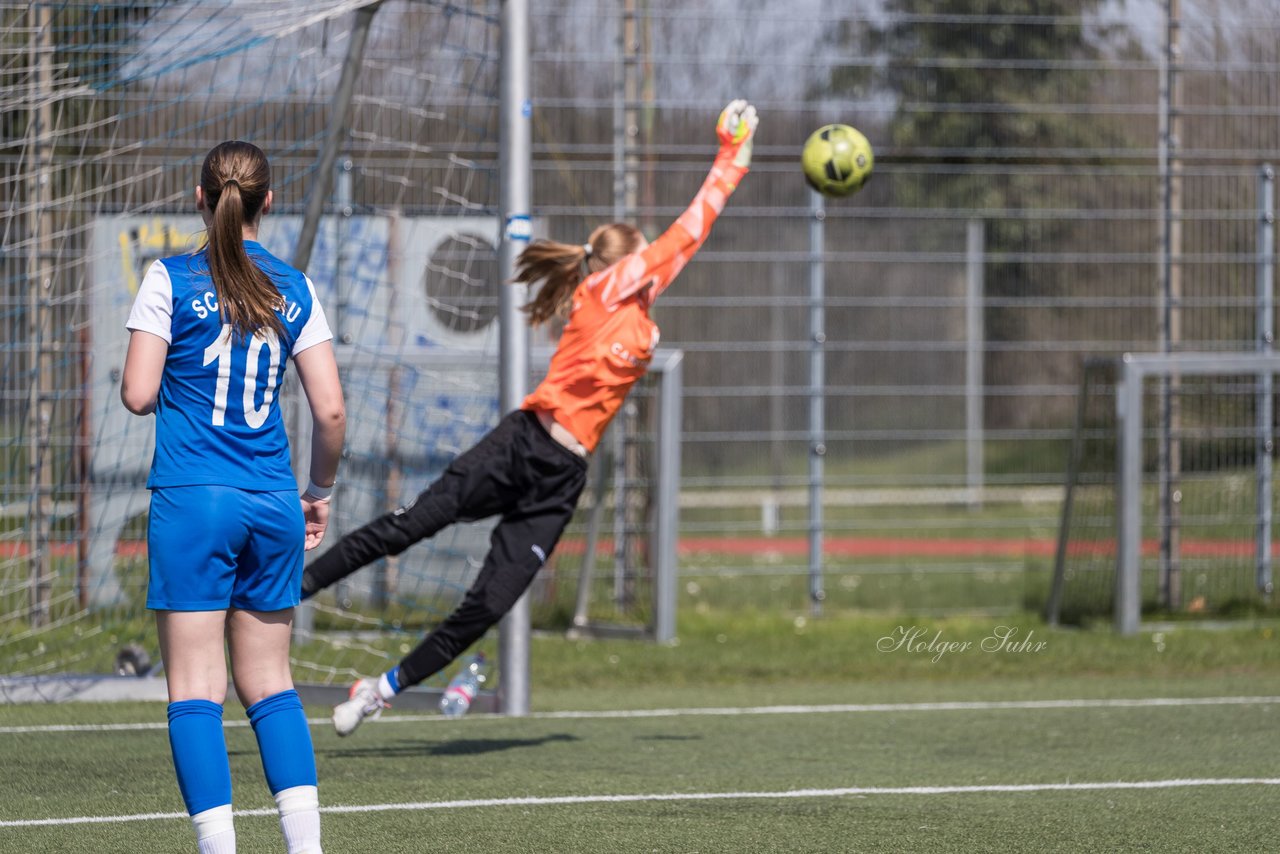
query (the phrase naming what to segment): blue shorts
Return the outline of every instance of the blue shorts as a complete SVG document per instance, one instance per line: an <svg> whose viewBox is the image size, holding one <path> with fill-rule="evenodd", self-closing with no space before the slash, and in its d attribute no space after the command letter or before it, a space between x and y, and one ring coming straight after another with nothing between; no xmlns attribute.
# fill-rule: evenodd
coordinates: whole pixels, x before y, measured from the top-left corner
<svg viewBox="0 0 1280 854"><path fill-rule="evenodd" d="M155 610L208 611L232 608L259 611L276 611L296 606L300 600L301 575L304 565L304 519L297 491L252 492L218 484L156 488L152 490L148 528L149 574L147 608Z"/></svg>

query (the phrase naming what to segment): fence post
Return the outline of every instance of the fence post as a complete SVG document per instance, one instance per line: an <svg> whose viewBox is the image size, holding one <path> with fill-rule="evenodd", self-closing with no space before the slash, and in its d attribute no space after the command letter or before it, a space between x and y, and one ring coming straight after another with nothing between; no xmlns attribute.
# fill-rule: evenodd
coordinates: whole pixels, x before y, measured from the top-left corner
<svg viewBox="0 0 1280 854"><path fill-rule="evenodd" d="M1263 373L1258 376L1259 394L1256 413L1258 432L1256 447L1257 531L1255 550L1258 589L1268 595L1273 592L1271 545L1272 523L1273 475L1272 453L1274 449L1272 430L1274 401L1273 374ZM1258 186L1257 285L1257 350L1264 354L1272 351L1274 343L1274 170L1267 164L1260 169Z"/></svg>
<svg viewBox="0 0 1280 854"><path fill-rule="evenodd" d="M811 193L809 284L810 316L809 456L809 570L810 610L815 616L821 614L825 593L823 587L823 525L824 459L826 451L824 417L825 319L824 288L825 210L823 196L816 191Z"/></svg>
<svg viewBox="0 0 1280 854"><path fill-rule="evenodd" d="M26 140L32 163L28 197L28 266L26 311L28 372L31 378L27 392L27 458L30 520L27 535L29 584L28 613L32 626L46 625L53 617L51 610L53 567L50 553L53 521L53 425L56 394L53 386L55 265L53 259L53 237L55 154L52 90L55 82L53 62L53 12L33 6L30 50L34 57L35 81L40 97L32 101Z"/></svg>
<svg viewBox="0 0 1280 854"><path fill-rule="evenodd" d="M676 638L676 623L678 568L679 489L681 461L680 431L682 420L683 381L682 368L683 353L677 350L667 359L658 390L657 415L659 422L656 439L657 446L656 487L654 499L656 511L653 554L651 560L654 567L654 639L660 643L670 642Z"/></svg>
<svg viewBox="0 0 1280 854"><path fill-rule="evenodd" d="M1116 585L1115 594L1115 629L1121 635L1137 633L1140 618L1141 504L1142 478L1143 398L1144 372L1133 360L1130 353L1121 358L1116 395L1117 417L1120 428L1117 481L1118 488L1117 505L1118 520Z"/></svg>
<svg viewBox="0 0 1280 854"><path fill-rule="evenodd" d="M968 220L966 263L966 363L965 367L966 393L966 480L969 507L976 509L981 507L984 481L984 439L983 435L984 407L983 387L984 320L983 314L984 292L984 222L976 217Z"/></svg>

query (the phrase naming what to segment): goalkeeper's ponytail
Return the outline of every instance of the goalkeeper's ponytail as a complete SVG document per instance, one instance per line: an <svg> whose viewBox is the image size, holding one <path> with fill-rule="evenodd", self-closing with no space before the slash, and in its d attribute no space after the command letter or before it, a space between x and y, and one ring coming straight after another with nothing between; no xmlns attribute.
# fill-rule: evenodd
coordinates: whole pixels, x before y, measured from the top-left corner
<svg viewBox="0 0 1280 854"><path fill-rule="evenodd" d="M638 250L643 244L643 235L633 225L614 223L596 228L586 244L569 244L546 240L533 241L519 256L512 281L531 285L542 282L535 296L523 309L529 314L530 325L538 326L557 317L568 317L574 291L585 277L608 268L622 258Z"/></svg>

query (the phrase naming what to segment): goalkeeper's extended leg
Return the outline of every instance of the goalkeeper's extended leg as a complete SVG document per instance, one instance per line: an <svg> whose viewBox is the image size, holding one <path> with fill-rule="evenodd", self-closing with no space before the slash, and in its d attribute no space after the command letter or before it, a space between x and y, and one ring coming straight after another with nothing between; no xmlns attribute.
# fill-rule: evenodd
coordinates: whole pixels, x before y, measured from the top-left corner
<svg viewBox="0 0 1280 854"><path fill-rule="evenodd" d="M450 478L446 475L421 494L411 504L381 516L343 537L330 549L306 567L302 582L302 597L307 598L382 557L399 554L415 543L432 536L446 526L458 520L458 498Z"/></svg>
<svg viewBox="0 0 1280 854"><path fill-rule="evenodd" d="M402 660L396 671L399 690L419 683L448 665L502 619L529 586L558 537L567 520L553 519L550 532L545 532L546 522L538 519L502 520L491 535L491 547L477 576L461 603ZM543 522L544 531L539 531L538 522Z"/></svg>
<svg viewBox="0 0 1280 854"><path fill-rule="evenodd" d="M395 667L378 677L358 680L352 687L349 699L335 707L332 720L338 736L350 736L365 719L377 717L399 691L417 684L449 664L464 650L484 635L515 603L530 584L572 513L571 503L557 518L502 520L491 535L491 547L480 572L458 607Z"/></svg>
<svg viewBox="0 0 1280 854"><path fill-rule="evenodd" d="M417 684L443 668L484 635L517 602L553 550L572 516L586 480L588 462L552 439L537 422L533 413L517 413L514 422L523 432L514 440L509 479L490 478L485 483L495 496L519 497L491 532L489 549L480 571L457 608L395 667L378 677L361 679L352 686L349 699L335 707L333 721L338 735L351 735L363 720L378 715L401 690Z"/></svg>
<svg viewBox="0 0 1280 854"><path fill-rule="evenodd" d="M511 512L504 515L490 534L490 546L480 571L457 608L399 663L392 673L397 691L421 682L448 665L490 629L512 608L552 553L573 516L587 477L588 461L573 454L540 430L532 433L530 450L524 454L525 481L533 485Z"/></svg>
<svg viewBox="0 0 1280 854"><path fill-rule="evenodd" d="M419 683L445 667L481 637L507 613L529 586L555 547L572 517L586 479L587 463L574 460L573 464L543 478L539 486L542 494L529 497L519 510L503 518L491 533L489 550L480 571L458 607L391 671L397 691Z"/></svg>
<svg viewBox="0 0 1280 854"><path fill-rule="evenodd" d="M447 525L460 520L475 520L505 512L521 495L526 486L513 481L512 467L521 465L521 445L517 440L527 427L528 414L517 410L507 416L474 446L453 461L442 476L409 504L377 518L340 539L337 544L305 569L302 584L302 595L305 599L382 557L399 554L415 543L432 536Z"/></svg>

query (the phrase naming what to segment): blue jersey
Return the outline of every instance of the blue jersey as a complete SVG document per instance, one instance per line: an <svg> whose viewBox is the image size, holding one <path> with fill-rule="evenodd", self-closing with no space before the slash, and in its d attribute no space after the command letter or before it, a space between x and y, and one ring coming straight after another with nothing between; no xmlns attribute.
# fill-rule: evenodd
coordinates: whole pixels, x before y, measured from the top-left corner
<svg viewBox="0 0 1280 854"><path fill-rule="evenodd" d="M288 441L279 406L279 390L284 377L287 358L332 337L311 281L301 272L278 260L255 241L244 241L249 259L273 281L283 300L279 311L285 330L283 340L267 329L243 338L222 321L205 251L154 261L141 283L126 328L158 335L169 343L156 409L156 446L147 488L204 485L221 485L256 491L290 490L298 488L290 461Z"/></svg>

